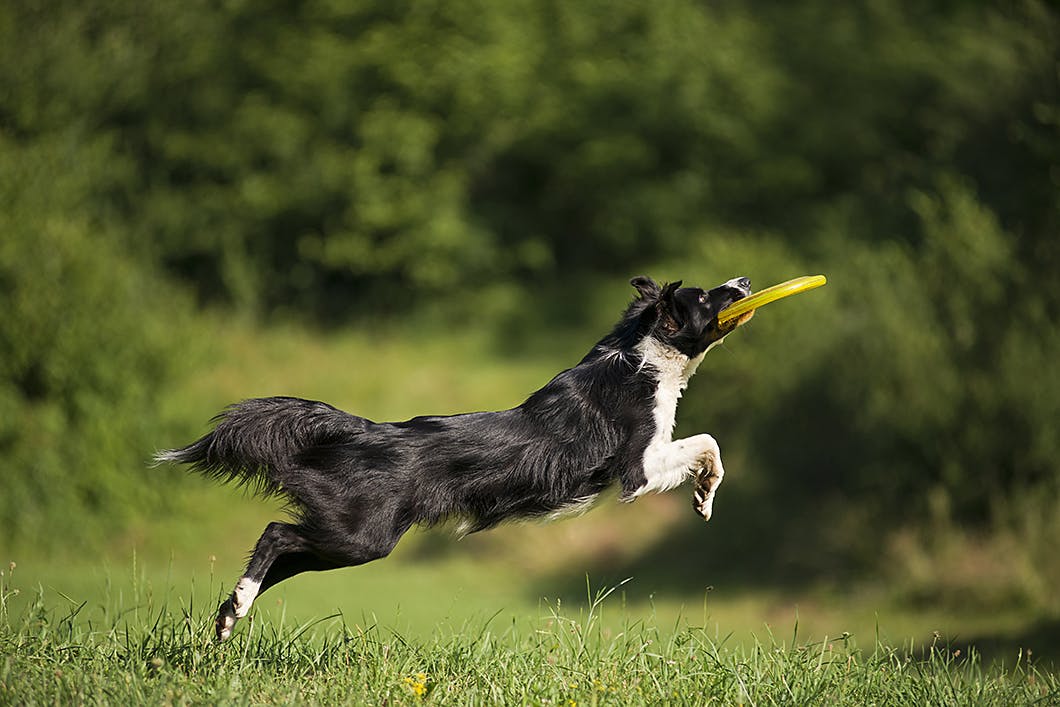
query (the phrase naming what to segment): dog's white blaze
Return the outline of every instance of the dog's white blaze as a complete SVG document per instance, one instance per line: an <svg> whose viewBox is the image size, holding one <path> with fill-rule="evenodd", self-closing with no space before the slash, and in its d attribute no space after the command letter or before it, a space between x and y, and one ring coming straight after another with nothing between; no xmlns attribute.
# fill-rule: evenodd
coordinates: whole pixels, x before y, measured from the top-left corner
<svg viewBox="0 0 1060 707"><path fill-rule="evenodd" d="M244 618L247 614L260 589L260 582L257 582L247 577L242 577L237 583L233 593L234 597L233 605L234 613L236 618Z"/></svg>
<svg viewBox="0 0 1060 707"><path fill-rule="evenodd" d="M662 492L678 486L695 471L689 466L697 455L700 445L691 443L696 439L673 441L677 404L690 379L708 351L722 342L723 338L713 343L699 356L692 359L648 336L637 347L644 363L656 371L657 377L653 413L655 432L644 453L643 464L646 482L634 492L633 498L648 492Z"/></svg>

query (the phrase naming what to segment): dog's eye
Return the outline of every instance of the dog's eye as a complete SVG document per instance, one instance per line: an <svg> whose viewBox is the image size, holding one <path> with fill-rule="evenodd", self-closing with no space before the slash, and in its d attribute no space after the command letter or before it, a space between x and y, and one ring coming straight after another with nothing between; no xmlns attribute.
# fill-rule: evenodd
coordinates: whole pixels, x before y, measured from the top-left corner
<svg viewBox="0 0 1060 707"><path fill-rule="evenodd" d="M701 294L698 298L698 302L703 305L707 304L707 298L706 294Z"/></svg>

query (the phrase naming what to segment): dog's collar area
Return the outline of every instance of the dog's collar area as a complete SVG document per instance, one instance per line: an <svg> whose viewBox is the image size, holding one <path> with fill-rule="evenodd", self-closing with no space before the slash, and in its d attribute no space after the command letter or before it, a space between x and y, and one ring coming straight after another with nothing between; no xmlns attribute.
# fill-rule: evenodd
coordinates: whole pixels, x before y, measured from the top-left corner
<svg viewBox="0 0 1060 707"><path fill-rule="evenodd" d="M647 366L654 370L656 376L660 381L665 379L675 381L681 390L687 386L687 382L695 372L709 350L722 342L724 337L713 342L702 352L694 357L690 357L673 347L653 337L646 337L636 347L637 351L641 358L641 368Z"/></svg>

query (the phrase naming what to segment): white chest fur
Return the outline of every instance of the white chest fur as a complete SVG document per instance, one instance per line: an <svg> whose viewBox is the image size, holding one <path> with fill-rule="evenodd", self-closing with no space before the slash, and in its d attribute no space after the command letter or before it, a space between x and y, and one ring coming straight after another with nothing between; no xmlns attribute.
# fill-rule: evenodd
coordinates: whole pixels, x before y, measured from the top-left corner
<svg viewBox="0 0 1060 707"><path fill-rule="evenodd" d="M645 366L655 374L657 382L654 397L653 417L655 431L644 452L643 463L646 483L634 492L634 497L650 491L663 491L676 487L694 471L687 466L687 455L673 439L677 405L684 390L707 352L721 341L716 342L699 356L692 359L650 337L637 346Z"/></svg>

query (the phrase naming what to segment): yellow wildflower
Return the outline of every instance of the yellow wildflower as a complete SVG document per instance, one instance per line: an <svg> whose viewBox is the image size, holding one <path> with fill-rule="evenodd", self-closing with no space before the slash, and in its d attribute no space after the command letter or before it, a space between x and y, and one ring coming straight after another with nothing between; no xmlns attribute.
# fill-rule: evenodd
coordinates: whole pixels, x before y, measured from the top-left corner
<svg viewBox="0 0 1060 707"><path fill-rule="evenodd" d="M404 682L410 689L417 698L421 698L426 694L427 688L427 674L420 672L422 673L417 673L413 676L405 677Z"/></svg>

